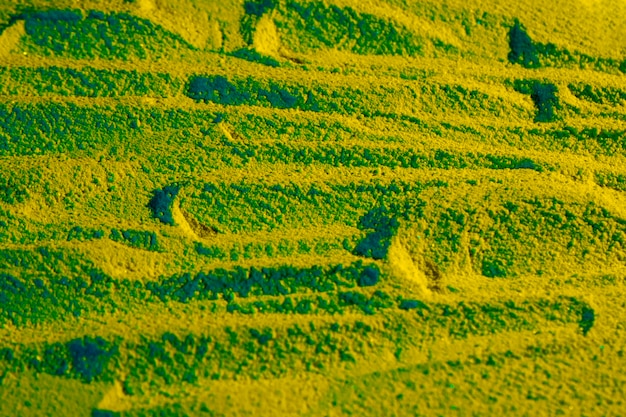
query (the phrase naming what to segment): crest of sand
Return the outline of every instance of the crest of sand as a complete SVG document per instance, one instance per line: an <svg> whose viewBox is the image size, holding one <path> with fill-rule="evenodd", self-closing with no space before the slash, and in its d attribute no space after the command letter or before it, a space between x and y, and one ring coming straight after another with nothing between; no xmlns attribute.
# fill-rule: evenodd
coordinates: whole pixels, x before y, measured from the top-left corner
<svg viewBox="0 0 626 417"><path fill-rule="evenodd" d="M414 261L405 244L397 236L392 242L388 254L388 261L394 275L408 283L408 285L412 286L425 296L429 296L431 292L428 288L427 278L423 271L421 271Z"/></svg>
<svg viewBox="0 0 626 417"><path fill-rule="evenodd" d="M261 54L272 56L277 56L281 45L277 29L271 16L272 15L265 15L259 20L253 39L253 47Z"/></svg>
<svg viewBox="0 0 626 417"><path fill-rule="evenodd" d="M0 36L0 57L4 57L9 55L17 49L20 40L25 34L25 23L23 20L19 20L11 26L4 30Z"/></svg>

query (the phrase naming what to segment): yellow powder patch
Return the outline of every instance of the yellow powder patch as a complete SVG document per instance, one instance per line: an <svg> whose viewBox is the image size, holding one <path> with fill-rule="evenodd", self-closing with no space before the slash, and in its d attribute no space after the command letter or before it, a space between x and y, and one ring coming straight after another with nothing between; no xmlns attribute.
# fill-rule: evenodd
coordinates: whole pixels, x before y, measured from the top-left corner
<svg viewBox="0 0 626 417"><path fill-rule="evenodd" d="M122 385L119 381L115 381L114 384L109 391L107 391L103 398L98 404L98 409L111 410L109 411L121 412L132 408L132 402L129 397L124 393Z"/></svg>
<svg viewBox="0 0 626 417"><path fill-rule="evenodd" d="M0 56L7 56L16 51L20 40L25 34L25 22L21 20L15 23L11 26L4 30L0 36Z"/></svg>
<svg viewBox="0 0 626 417"><path fill-rule="evenodd" d="M189 237L196 240L200 239L192 227L187 220L180 208L180 205L177 199L173 204L172 209L172 216L176 225Z"/></svg>
<svg viewBox="0 0 626 417"><path fill-rule="evenodd" d="M271 15L265 15L258 23L256 31L253 38L253 47L261 54L273 56L277 55L281 45L280 38L276 27Z"/></svg>
<svg viewBox="0 0 626 417"><path fill-rule="evenodd" d="M392 242L388 254L388 261L392 271L395 276L407 282L409 286L411 286L417 289L424 295L430 295L426 275L421 271L409 252L406 246L397 236Z"/></svg>

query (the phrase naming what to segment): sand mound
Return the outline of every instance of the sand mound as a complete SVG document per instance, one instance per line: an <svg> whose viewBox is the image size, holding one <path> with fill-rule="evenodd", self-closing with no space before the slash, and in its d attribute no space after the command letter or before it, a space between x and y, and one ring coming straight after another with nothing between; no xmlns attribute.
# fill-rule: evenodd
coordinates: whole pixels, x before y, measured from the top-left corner
<svg viewBox="0 0 626 417"><path fill-rule="evenodd" d="M419 265L413 258L407 249L406 245L397 236L393 241L389 249L388 256L388 261L394 276L404 280L424 295L430 295L430 285L427 273L421 269Z"/></svg>
<svg viewBox="0 0 626 417"><path fill-rule="evenodd" d="M253 46L256 50L258 52L263 55L278 56L278 52L281 46L280 38L276 27L271 15L264 15L259 21L256 28L253 39Z"/></svg>
<svg viewBox="0 0 626 417"><path fill-rule="evenodd" d="M0 56L6 56L17 50L20 39L25 35L25 24L23 20L19 20L11 26L6 29L0 36Z"/></svg>
<svg viewBox="0 0 626 417"><path fill-rule="evenodd" d="M137 8L135 12L138 16L154 21L168 30L179 35L192 45L200 49L207 47L212 48L219 48L221 45L221 33L216 22L211 22L208 13L195 7L190 1L184 0L167 1L159 0L141 0L137 1Z"/></svg>

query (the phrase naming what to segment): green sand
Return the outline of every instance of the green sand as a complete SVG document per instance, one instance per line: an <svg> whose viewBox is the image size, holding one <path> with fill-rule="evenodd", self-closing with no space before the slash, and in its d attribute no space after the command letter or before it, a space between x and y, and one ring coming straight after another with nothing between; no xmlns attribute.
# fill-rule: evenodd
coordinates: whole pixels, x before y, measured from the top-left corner
<svg viewBox="0 0 626 417"><path fill-rule="evenodd" d="M0 4L0 416L346 416L620 415L626 407L625 383L626 173L626 3L622 1L471 1L145 0L11 0Z"/></svg>

